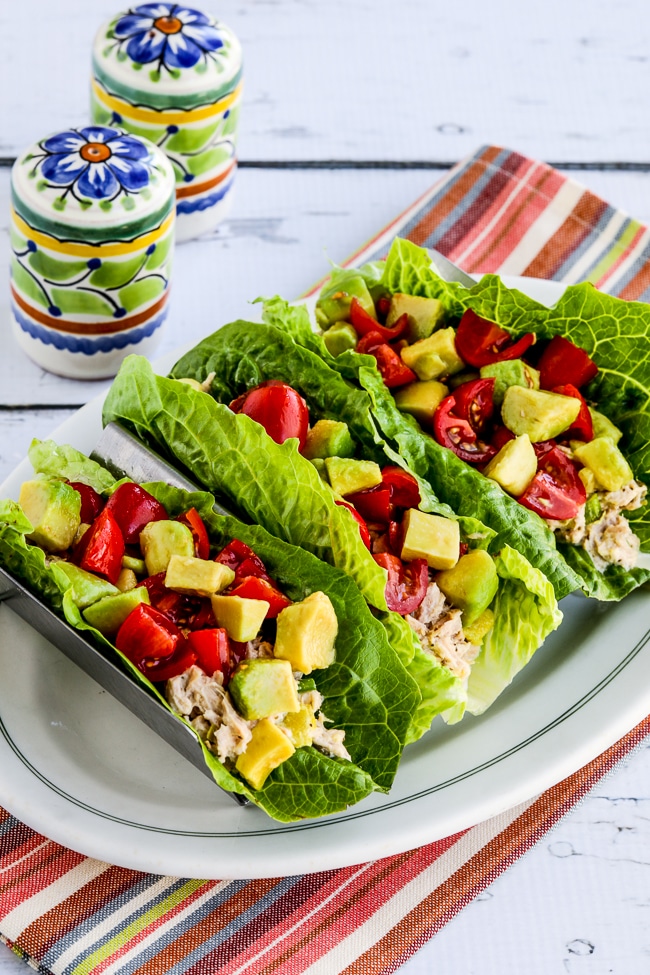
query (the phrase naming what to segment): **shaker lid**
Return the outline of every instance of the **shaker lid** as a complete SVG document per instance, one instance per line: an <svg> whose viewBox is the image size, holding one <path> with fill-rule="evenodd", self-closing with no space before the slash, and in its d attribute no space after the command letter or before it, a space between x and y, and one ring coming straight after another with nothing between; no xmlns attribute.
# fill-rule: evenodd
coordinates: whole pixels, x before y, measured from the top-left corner
<svg viewBox="0 0 650 975"><path fill-rule="evenodd" d="M149 141L113 127L92 125L53 134L36 143L20 155L12 168L12 201L14 209L31 227L48 232L60 228L65 236L100 242L116 235L131 237L157 226L172 208L175 200L175 175L171 164L165 154Z"/></svg>
<svg viewBox="0 0 650 975"><path fill-rule="evenodd" d="M101 27L95 38L93 53L93 73L109 90L135 104L143 104L158 108L174 107L188 109L217 100L230 92L240 80L242 56L241 47L236 36L228 27L202 11L176 3L162 2L139 4L117 15Z"/></svg>

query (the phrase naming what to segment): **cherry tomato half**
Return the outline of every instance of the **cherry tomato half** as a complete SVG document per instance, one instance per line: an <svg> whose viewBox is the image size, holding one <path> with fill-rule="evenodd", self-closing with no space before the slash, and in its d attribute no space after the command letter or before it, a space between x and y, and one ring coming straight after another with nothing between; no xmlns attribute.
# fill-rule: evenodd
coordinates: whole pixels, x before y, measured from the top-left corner
<svg viewBox="0 0 650 975"><path fill-rule="evenodd" d="M237 539L232 539L213 560L227 566L235 572L235 581L242 577L249 576L255 576L266 579L270 578L262 561L249 546Z"/></svg>
<svg viewBox="0 0 650 975"><path fill-rule="evenodd" d="M377 366L385 384L389 388L395 388L417 381L417 376L402 360L398 353L384 340L380 332L375 330L364 335L360 340L357 346L356 351L362 354L371 354L376 360Z"/></svg>
<svg viewBox="0 0 650 975"><path fill-rule="evenodd" d="M309 412L304 400L297 391L287 384L277 381L272 381L259 385L231 403L230 408L235 412L243 413L262 425L270 437L278 444L284 443L287 439L296 438L299 443L299 451L304 450L309 424Z"/></svg>
<svg viewBox="0 0 650 975"><path fill-rule="evenodd" d="M400 337L405 331L408 325L408 314L401 315L392 327L383 326L365 310L357 298L353 297L351 301L349 318L352 325L359 336L363 336L371 332L376 332L380 334L384 342L390 342Z"/></svg>
<svg viewBox="0 0 650 975"><path fill-rule="evenodd" d="M376 562L388 571L388 578L385 591L386 601L389 609L402 615L406 615L415 611L422 602L426 594L429 580L427 560L417 559L405 564L397 556L386 553L381 553L373 556Z"/></svg>
<svg viewBox="0 0 650 975"><path fill-rule="evenodd" d="M141 602L129 615L120 628L115 639L115 645L136 667L152 681L157 682L167 680L181 673L192 665L196 659L196 654L187 644L180 630L165 616L155 608Z"/></svg>
<svg viewBox="0 0 650 975"><path fill-rule="evenodd" d="M566 338L558 335L552 339L544 350L538 364L541 388L549 390L562 385L571 384L576 387L581 387L595 377L598 372L598 367L585 351Z"/></svg>
<svg viewBox="0 0 650 975"><path fill-rule="evenodd" d="M122 531L126 544L133 544L138 542L142 530L149 522L168 519L168 515L164 507L147 490L132 482L126 482L119 487L109 498L106 504L106 510L110 511Z"/></svg>
<svg viewBox="0 0 650 975"><path fill-rule="evenodd" d="M586 501L586 492L575 465L558 446L550 449L539 458L538 471L524 493L518 499L521 504L547 519L562 521L574 518L580 508Z"/></svg>
<svg viewBox="0 0 650 975"><path fill-rule="evenodd" d="M457 352L465 362L477 368L497 362L520 358L535 341L535 335L529 332L513 343L509 334L497 325L480 317L469 308L463 315L457 330L455 340Z"/></svg>
<svg viewBox="0 0 650 975"><path fill-rule="evenodd" d="M196 557L200 559L207 560L210 554L210 544L208 534L203 520L196 509L193 507L186 512L178 516L177 520L189 527L193 535Z"/></svg>
<svg viewBox="0 0 650 975"><path fill-rule="evenodd" d="M494 378L484 378L470 381L458 386L454 391L455 402L454 413L468 422L477 433L483 430L494 413L494 388L495 382Z"/></svg>
<svg viewBox="0 0 650 975"><path fill-rule="evenodd" d="M222 628L212 628L193 631L188 636L188 643L196 656L196 664L210 677L217 671L222 672L225 684L229 680L231 669L231 657L230 642L226 630Z"/></svg>
<svg viewBox="0 0 650 975"><path fill-rule="evenodd" d="M455 414L456 399L455 394L451 394L441 402L434 413L433 424L434 435L437 442L453 451L458 457L467 462L479 465L485 464L496 454L497 450L494 446L479 440L477 433L468 421L459 417Z"/></svg>
<svg viewBox="0 0 650 975"><path fill-rule="evenodd" d="M575 385L569 383L562 386L554 387L552 391L561 395L569 396L577 399L581 402L580 410L576 419L571 427L562 433L562 439L589 441L593 440L593 421L587 404L584 398Z"/></svg>
<svg viewBox="0 0 650 975"><path fill-rule="evenodd" d="M255 576L242 577L235 587L229 591L229 595L252 599L263 600L269 602L269 609L266 615L266 619L275 619L283 609L291 605L291 601L269 581Z"/></svg>
<svg viewBox="0 0 650 975"><path fill-rule="evenodd" d="M371 543L369 531L365 520L351 504L341 500L335 500L336 505L347 508L354 519L357 523L359 528L359 532L364 545L369 549L371 548Z"/></svg>
<svg viewBox="0 0 650 975"><path fill-rule="evenodd" d="M391 501L394 506L402 508L416 508L421 503L420 490L416 479L410 473L395 465L390 465L382 468L382 484L390 489Z"/></svg>
<svg viewBox="0 0 650 975"><path fill-rule="evenodd" d="M125 550L125 543L120 527L107 506L99 515L84 535L81 541L81 557L79 563L80 567L86 571L93 572L105 578L114 585L117 581L122 567L122 560Z"/></svg>
<svg viewBox="0 0 650 975"><path fill-rule="evenodd" d="M105 504L104 500L101 495L90 486L81 482L68 482L79 494L81 498L80 518L82 523L91 524L102 510Z"/></svg>

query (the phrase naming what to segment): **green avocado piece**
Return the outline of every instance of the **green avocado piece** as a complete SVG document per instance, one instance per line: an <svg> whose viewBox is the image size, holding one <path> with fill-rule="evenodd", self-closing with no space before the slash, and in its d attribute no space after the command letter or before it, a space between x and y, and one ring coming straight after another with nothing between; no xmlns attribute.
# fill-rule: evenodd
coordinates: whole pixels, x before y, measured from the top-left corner
<svg viewBox="0 0 650 975"><path fill-rule="evenodd" d="M122 568L129 569L135 573L141 575L146 575L146 566L144 560L125 555L122 559Z"/></svg>
<svg viewBox="0 0 650 975"><path fill-rule="evenodd" d="M503 401L506 389L511 386L521 386L527 388L540 389L540 373L520 359L515 360L499 362L484 366L480 370L480 378L494 378L495 382L493 396L495 405L500 406Z"/></svg>
<svg viewBox="0 0 650 975"><path fill-rule="evenodd" d="M244 752L237 757L235 766L240 775L255 789L261 789L266 779L271 772L294 754L295 749L288 736L270 718L262 718L252 729L252 736Z"/></svg>
<svg viewBox="0 0 650 975"><path fill-rule="evenodd" d="M83 611L83 615L88 623L107 636L115 634L131 612L141 603L150 604L149 594L145 586L142 585L125 592L107 596L94 603Z"/></svg>
<svg viewBox="0 0 650 975"><path fill-rule="evenodd" d="M301 601L292 604L281 611L277 618L276 641L274 647L274 657L289 661L292 669L307 675L314 670L328 668L335 660L335 644L338 633L338 620L331 601L327 595L321 591L315 591Z"/></svg>
<svg viewBox="0 0 650 975"><path fill-rule="evenodd" d="M437 585L451 603L462 611L463 625L471 626L488 608L496 595L499 583L496 568L492 557L483 549L475 549L462 556L453 568L440 572L436 578Z"/></svg>
<svg viewBox="0 0 650 975"><path fill-rule="evenodd" d="M235 577L235 573L230 567L215 561L173 554L170 559L165 576L165 586L170 589L182 593L192 593L203 596L208 596L221 591L230 585Z"/></svg>
<svg viewBox="0 0 650 975"><path fill-rule="evenodd" d="M591 470L599 483L608 491L617 491L634 479L633 471L618 447L607 437L602 436L576 448L573 453L577 460Z"/></svg>
<svg viewBox="0 0 650 975"><path fill-rule="evenodd" d="M400 558L407 561L419 558L425 559L430 568L440 570L452 568L458 562L460 545L460 531L458 522L441 516L423 512L418 509L411 508L406 511L403 520L404 535Z"/></svg>
<svg viewBox="0 0 650 975"><path fill-rule="evenodd" d="M194 541L190 529L179 521L165 520L152 522L145 526L140 535L140 545L144 558L148 575L155 575L166 570L173 554L188 557L194 557Z"/></svg>
<svg viewBox="0 0 650 975"><path fill-rule="evenodd" d="M235 670L228 685L228 690L239 713L247 720L256 720L288 712L299 712L300 706L296 684L289 661L272 658L255 658L242 661Z"/></svg>
<svg viewBox="0 0 650 975"><path fill-rule="evenodd" d="M311 731L317 725L313 709L306 706L301 706L299 711L287 713L280 723L280 727L288 734L295 748L310 746L312 745L312 738Z"/></svg>
<svg viewBox="0 0 650 975"><path fill-rule="evenodd" d="M326 329L335 322L348 320L352 298L356 298L367 313L373 318L377 318L374 302L363 278L356 271L352 271L347 275L338 275L336 285L330 285L323 290L316 304L315 313L316 321L321 329Z"/></svg>
<svg viewBox="0 0 650 975"><path fill-rule="evenodd" d="M595 409L588 407L591 417L593 425L593 435L594 439L605 437L610 439L616 446L623 435L621 430L606 416Z"/></svg>
<svg viewBox="0 0 650 975"><path fill-rule="evenodd" d="M502 420L504 425L517 436L527 434L533 443L552 439L570 427L577 417L581 403L575 398L541 390L531 389L518 386L509 386L505 392L502 408Z"/></svg>
<svg viewBox="0 0 650 975"><path fill-rule="evenodd" d="M416 381L395 391L395 402L399 410L411 415L426 429L431 427L434 413L440 403L449 393L448 386L434 379L425 381Z"/></svg>
<svg viewBox="0 0 650 975"><path fill-rule="evenodd" d="M323 458L335 456L345 458L353 457L355 451L355 447L349 432L346 422L327 419L322 419L317 421L308 432L303 455L308 459Z"/></svg>
<svg viewBox="0 0 650 975"><path fill-rule="evenodd" d="M325 463L329 481L334 492L342 496L373 487L382 483L381 469L375 462L348 458L332 457L326 457Z"/></svg>
<svg viewBox="0 0 650 975"><path fill-rule="evenodd" d="M335 357L339 356L344 352L355 348L358 342L358 336L353 326L346 322L341 321L331 326L323 335L323 340L328 351Z"/></svg>
<svg viewBox="0 0 650 975"><path fill-rule="evenodd" d="M312 458L310 462L311 462L316 469L320 477L325 483L329 484L329 479L327 474L326 463L324 458Z"/></svg>
<svg viewBox="0 0 650 975"><path fill-rule="evenodd" d="M537 472L537 456L528 435L524 434L507 442L503 446L483 470L484 475L494 480L506 491L515 497L519 497L526 489Z"/></svg>
<svg viewBox="0 0 650 975"><path fill-rule="evenodd" d="M81 497L77 491L64 481L54 479L38 478L22 484L19 497L19 504L33 527L33 531L27 537L46 551L60 552L69 548L72 544L80 524Z"/></svg>
<svg viewBox="0 0 650 975"><path fill-rule="evenodd" d="M422 339L404 347L400 353L403 362L414 371L420 380L440 379L461 371L465 368L465 364L456 351L455 340L455 330L451 327L444 329L440 329L427 338Z"/></svg>
<svg viewBox="0 0 650 975"><path fill-rule="evenodd" d="M69 581L72 588L72 598L77 607L82 610L106 596L115 595L119 592L116 586L104 579L69 562L61 560L56 562L57 569L65 574Z"/></svg>
<svg viewBox="0 0 650 975"><path fill-rule="evenodd" d="M386 321L386 327L392 327L403 314L408 314L408 325L404 336L410 344L424 338L428 338L444 319L445 311L443 304L439 299L396 293L391 297L389 309Z"/></svg>
<svg viewBox="0 0 650 975"><path fill-rule="evenodd" d="M235 595L218 595L211 595L212 610L218 626L224 628L231 639L237 642L244 643L254 639L258 633L270 607L270 603L265 600L242 597Z"/></svg>

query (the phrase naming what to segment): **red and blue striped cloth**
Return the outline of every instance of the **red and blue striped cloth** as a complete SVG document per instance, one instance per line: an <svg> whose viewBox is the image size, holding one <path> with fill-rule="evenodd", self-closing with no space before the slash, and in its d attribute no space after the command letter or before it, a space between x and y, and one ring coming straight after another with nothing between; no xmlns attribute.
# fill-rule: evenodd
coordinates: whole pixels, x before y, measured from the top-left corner
<svg viewBox="0 0 650 975"><path fill-rule="evenodd" d="M316 874L260 880L210 881L144 874L93 860L48 840L0 809L0 938L41 972L62 975L321 975L385 975L395 971L438 930L539 839L609 770L650 733L650 717L596 760L539 797L468 830L413 851L374 862ZM418 244L436 248L471 272L499 272L574 282L588 280L604 290L628 299L650 299L650 238L648 229L547 165L490 145L454 167L443 179L347 261L352 264L384 256L394 235L406 236Z"/></svg>

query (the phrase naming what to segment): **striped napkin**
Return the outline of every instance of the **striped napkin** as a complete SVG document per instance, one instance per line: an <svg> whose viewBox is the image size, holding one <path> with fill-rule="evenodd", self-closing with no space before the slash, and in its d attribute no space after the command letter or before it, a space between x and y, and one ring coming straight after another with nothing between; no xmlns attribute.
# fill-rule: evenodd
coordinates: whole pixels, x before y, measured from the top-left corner
<svg viewBox="0 0 650 975"><path fill-rule="evenodd" d="M250 881L209 881L150 875L91 860L42 837L0 808L0 939L42 972L72 975L127 973L134 975L339 975L383 975L394 971L561 818L607 772L650 733L650 717L600 757L541 796L466 831L404 854L357 866L309 875ZM489 146L457 165L436 185L345 263L352 264L384 256L394 235L406 236L420 245L433 246L471 272L495 272L549 278L570 283L585 280L626 299L650 299L649 230L550 167L505 149Z"/></svg>

